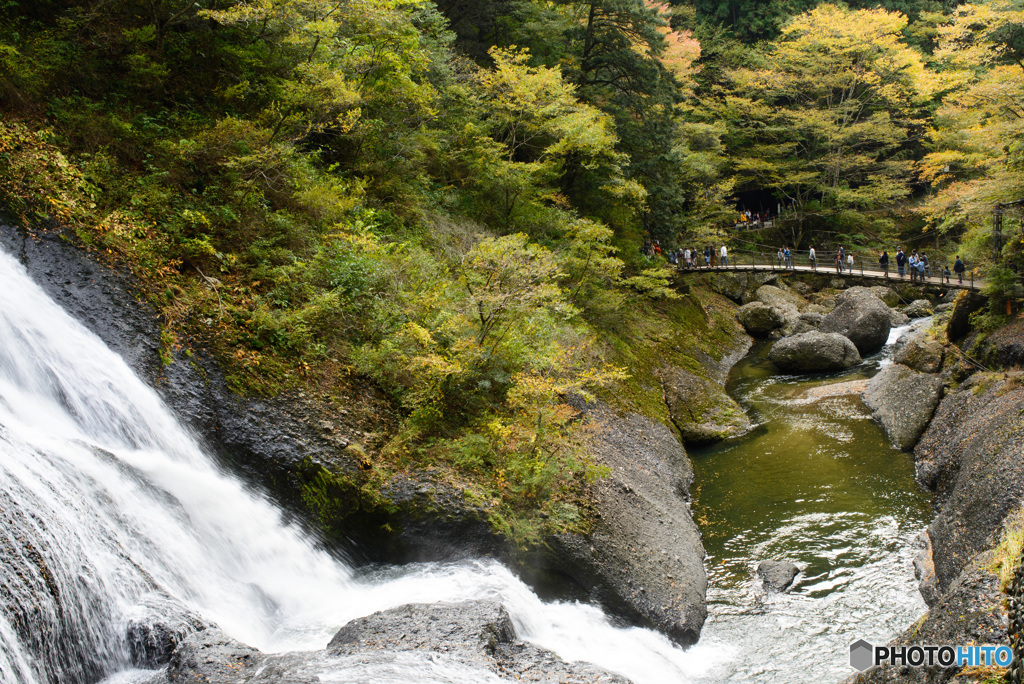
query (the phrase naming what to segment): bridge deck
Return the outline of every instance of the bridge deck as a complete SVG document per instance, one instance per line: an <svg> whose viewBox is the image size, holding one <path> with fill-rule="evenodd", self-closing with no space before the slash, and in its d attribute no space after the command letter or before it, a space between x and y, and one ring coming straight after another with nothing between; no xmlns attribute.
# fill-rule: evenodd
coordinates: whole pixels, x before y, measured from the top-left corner
<svg viewBox="0 0 1024 684"><path fill-rule="evenodd" d="M682 274L694 274L731 271L744 272L774 272L782 274L791 273L827 275L834 277L874 280L884 283L911 283L955 289L980 291L985 282L976 278L973 272L964 272L962 283L958 281L956 274L951 274L948 281L941 276L919 277L912 282L908 274L900 278L895 268L891 268L888 274L881 270L867 269L855 265L851 274L845 267L841 273L834 266L826 267L819 262L819 266L802 265L784 266L775 262L765 263L766 259L762 257L759 263L748 255L741 255L737 257L740 263L733 263L734 257L730 255L728 266L707 267L703 265L691 268L682 267L677 270Z"/></svg>

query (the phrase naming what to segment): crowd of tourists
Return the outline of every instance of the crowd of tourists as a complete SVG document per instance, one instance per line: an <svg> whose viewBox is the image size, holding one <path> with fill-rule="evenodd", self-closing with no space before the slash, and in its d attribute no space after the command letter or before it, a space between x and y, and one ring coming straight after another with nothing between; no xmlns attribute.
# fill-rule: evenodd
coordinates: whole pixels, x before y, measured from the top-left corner
<svg viewBox="0 0 1024 684"><path fill-rule="evenodd" d="M641 250L649 257L664 257L672 264L682 269L715 268L729 265L727 248L724 244L717 248L712 246L676 248L664 252L658 240L647 240ZM898 277L923 282L932 276L931 264L926 252L914 250L907 254L898 246L894 260ZM833 262L837 273L853 273L855 261L853 251L847 251L841 244L834 254ZM948 284L954 274L961 285L966 268L958 254L951 270L947 265L935 274ZM792 269L794 251L784 244L776 253L777 268ZM890 255L883 249L878 259L879 266L888 278L890 270ZM808 263L815 272L818 266L818 257L814 247L810 246L808 253Z"/></svg>
<svg viewBox="0 0 1024 684"><path fill-rule="evenodd" d="M658 240L647 240L642 249L643 253L650 257L664 256L673 265L683 268L715 268L729 265L727 248L724 244L717 248L707 244L703 249L696 247L678 248L664 253Z"/></svg>

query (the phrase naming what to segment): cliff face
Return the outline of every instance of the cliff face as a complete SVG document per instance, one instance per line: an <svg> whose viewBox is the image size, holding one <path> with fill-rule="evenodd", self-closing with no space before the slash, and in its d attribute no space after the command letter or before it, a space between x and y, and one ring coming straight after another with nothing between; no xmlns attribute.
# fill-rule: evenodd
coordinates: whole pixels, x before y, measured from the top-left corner
<svg viewBox="0 0 1024 684"><path fill-rule="evenodd" d="M944 593L973 557L997 543L1003 522L1024 500L1024 374L1018 372L995 374L977 373L942 401L929 427L915 450L915 461L919 480L935 493L936 518L928 529L934 548L934 558L938 590Z"/></svg>
<svg viewBox="0 0 1024 684"><path fill-rule="evenodd" d="M387 430L387 408L370 390L352 407L339 407L297 390L274 398L241 398L230 391L215 362L200 350L168 353L160 343L161 322L152 308L136 299L137 285L127 276L100 264L71 237L57 233L29 235L12 226L0 225L0 248L17 256L47 293L121 355L135 371L157 389L176 413L224 464L265 489L315 527L340 523L343 549L354 559L397 562L489 555L499 557L517 569L524 578L557 594L592 598L629 621L659 629L681 644L695 643L706 615L703 546L689 509L690 464L680 441L667 427L638 414L620 416L603 404L588 408L598 425L595 459L610 469L611 476L593 486L595 523L591 534L558 534L526 553L493 529L486 506L470 502L459 489L436 481L427 473L409 473L388 482L376 483L365 453L354 445ZM308 501L309 485L330 471L332 480L316 491L330 498L328 507Z"/></svg>

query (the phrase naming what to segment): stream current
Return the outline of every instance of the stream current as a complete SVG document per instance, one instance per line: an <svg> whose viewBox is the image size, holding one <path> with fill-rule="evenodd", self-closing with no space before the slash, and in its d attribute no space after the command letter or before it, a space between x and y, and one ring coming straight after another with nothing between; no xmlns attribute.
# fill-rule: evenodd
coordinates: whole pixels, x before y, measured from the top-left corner
<svg viewBox="0 0 1024 684"><path fill-rule="evenodd" d="M793 410L799 380L768 376L756 357L742 363L734 374L735 392L765 423L755 433L695 456L699 486L695 507L709 552L711 614L701 644L684 651L651 630L618 627L597 608L576 603L543 601L504 567L492 561L413 565L360 574L285 521L273 503L218 467L155 394L113 352L45 295L12 257L0 251L0 682L7 684L144 682L152 673L134 671L126 632L132 622L193 611L239 640L268 652L322 649L341 625L356 617L405 604L488 598L505 603L519 635L568 659L590 661L642 684L717 681L789 681L828 680L844 673L845 647L853 637L884 639L896 633L922 610L910 577L908 537L923 524L926 512L905 456L889 448L880 432L856 406ZM493 673L410 653L373 671L347 663L325 661L322 682L472 683L497 681ZM754 558L783 557L806 565L792 594L765 596L749 574ZM831 451L805 437L821 432ZM761 458L775 443L780 458Z"/></svg>
<svg viewBox="0 0 1024 684"><path fill-rule="evenodd" d="M931 519L927 496L915 483L912 457L892 446L859 397L861 389L844 384L866 380L890 361L893 345L910 327L894 329L884 350L848 371L826 376L779 375L761 347L739 362L731 372L726 388L759 425L747 435L690 454L695 469L694 517L703 533L709 582L709 616L702 633L701 644L723 644L735 649L729 661L699 681L769 682L778 684L840 681L854 672L848 665L849 645L860 638L883 644L914 622L926 609L913 574L916 537ZM784 593L766 592L755 568L761 560L789 560L802 569L791 589Z"/></svg>

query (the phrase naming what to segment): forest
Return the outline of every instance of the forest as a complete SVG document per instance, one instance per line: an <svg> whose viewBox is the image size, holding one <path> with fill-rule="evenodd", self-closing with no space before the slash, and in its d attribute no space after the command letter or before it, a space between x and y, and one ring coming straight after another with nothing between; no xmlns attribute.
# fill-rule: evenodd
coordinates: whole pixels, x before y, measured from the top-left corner
<svg viewBox="0 0 1024 684"><path fill-rule="evenodd" d="M993 304L977 324L996 326L1019 299L1024 246L1019 214L1007 212L1001 242L992 243L993 208L1024 198L1024 4L1017 0L896 0L831 4L812 0L165 0L8 0L0 5L0 212L31 230L64 225L105 260L130 270L162 317L165 360L198 347L214 351L237 393L275 395L301 388L342 405L369 383L388 398L392 426L385 443L367 454L372 480L409 467L435 469L495 507L495 523L521 538L586 524L584 488L603 472L587 455L588 428L565 398L599 396L648 414L665 411L652 372L657 358L679 342L664 333L685 323L705 331L686 344L711 352L716 349L716 303L677 290L667 261L640 248L655 239L667 250L710 243L740 250L856 245L865 260L883 249L926 244L938 264L959 255L987 281ZM769 232L736 231L734 218L744 209L780 215ZM306 492L314 508L332 483L326 471Z"/></svg>

